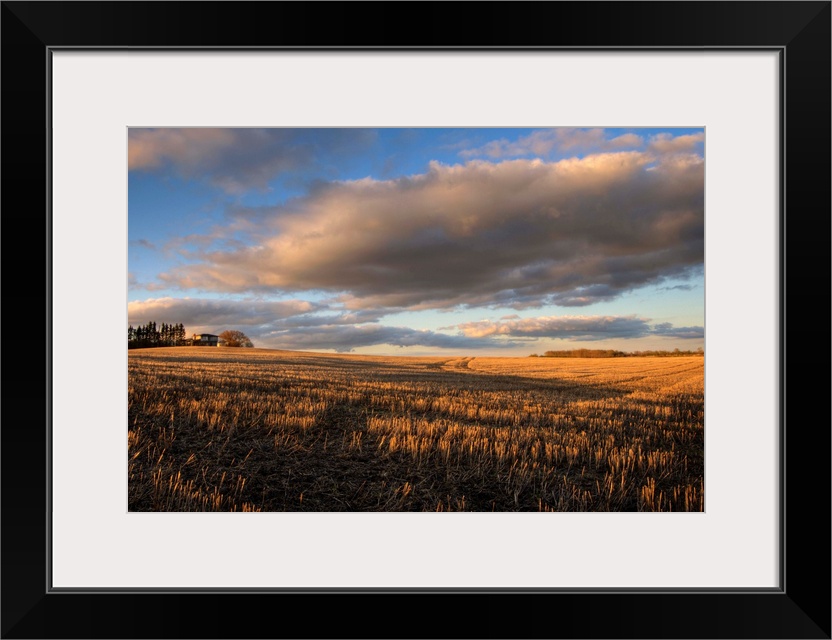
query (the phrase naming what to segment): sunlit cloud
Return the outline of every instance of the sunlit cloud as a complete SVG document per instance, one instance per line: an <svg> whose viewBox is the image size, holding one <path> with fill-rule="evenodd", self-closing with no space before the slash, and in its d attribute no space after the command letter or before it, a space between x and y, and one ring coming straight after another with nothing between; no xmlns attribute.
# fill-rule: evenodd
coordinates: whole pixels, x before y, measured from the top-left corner
<svg viewBox="0 0 832 640"><path fill-rule="evenodd" d="M482 338L494 336L505 336L517 338L537 338L566 339L578 341L591 341L613 339L632 339L655 335L682 338L704 338L704 331L703 327L687 327L675 328L669 323L651 325L649 319L634 316L553 316L530 318L505 319L498 321L487 320L460 324L456 326L466 336L474 338Z"/></svg>
<svg viewBox="0 0 832 640"><path fill-rule="evenodd" d="M515 336L545 338L554 338L578 340L599 340L613 338L631 338L647 336L650 332L649 320L635 316L625 317L603 316L562 316L558 317L542 317L495 321L484 321L465 323L458 326L464 335L472 337L501 336Z"/></svg>
<svg viewBox="0 0 832 640"><path fill-rule="evenodd" d="M197 250L188 256L198 262L173 268L159 276L160 286L230 293L273 293L320 291L341 295L348 307L403 309L504 306L519 309L546 305L581 306L612 299L635 287L683 276L704 263L704 230L703 162L660 159L644 151L598 154L548 163L539 160L471 161L462 165L432 164L426 173L386 181L366 179L325 184L285 206L259 211L248 223L252 245L230 250Z"/></svg>
<svg viewBox="0 0 832 640"><path fill-rule="evenodd" d="M699 133L675 136L669 133L660 133L650 137L648 146L648 150L653 152L665 154L685 153L694 151L699 144L704 142L705 137L704 132Z"/></svg>
<svg viewBox="0 0 832 640"><path fill-rule="evenodd" d="M478 148L466 149L459 152L462 157L467 158L487 157L497 159L526 156L530 155L546 157L555 152L593 152L642 147L644 141L642 137L631 133L609 138L604 129L555 128L535 131L528 135L515 140L503 139L492 141Z"/></svg>

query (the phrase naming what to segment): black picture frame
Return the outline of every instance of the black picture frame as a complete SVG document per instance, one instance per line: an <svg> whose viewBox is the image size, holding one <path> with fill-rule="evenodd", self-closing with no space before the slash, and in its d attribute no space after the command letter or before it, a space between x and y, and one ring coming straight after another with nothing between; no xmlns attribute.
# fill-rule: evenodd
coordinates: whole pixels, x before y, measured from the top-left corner
<svg viewBox="0 0 832 640"><path fill-rule="evenodd" d="M1 626L2 638L320 638L363 637L644 638L830 638L830 430L829 425L830 189L830 2L658 2L319 3L265 2L2 2L0 42L2 49L2 295L5 325L2 355L2 455ZM63 48L123 49L132 47L204 50L215 48L291 48L524 50L528 48L652 50L679 48L710 50L772 49L779 52L782 84L781 105L781 343L781 588L770 590L717 590L433 591L189 592L54 592L49 585L49 511L51 344L61 333L50 317L50 52Z"/></svg>

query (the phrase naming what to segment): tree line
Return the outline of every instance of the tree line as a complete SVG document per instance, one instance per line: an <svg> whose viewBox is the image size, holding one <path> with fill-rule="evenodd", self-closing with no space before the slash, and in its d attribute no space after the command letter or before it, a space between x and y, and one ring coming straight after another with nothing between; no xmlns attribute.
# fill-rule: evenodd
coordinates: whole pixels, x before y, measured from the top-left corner
<svg viewBox="0 0 832 640"><path fill-rule="evenodd" d="M607 350L579 349L552 351L546 351L542 357L579 358L603 358L626 357L666 357L689 356L704 356L704 351L701 347L694 351L682 351L677 348L672 351L660 350L653 350L626 352L615 350ZM529 357L541 357L537 354L533 354Z"/></svg>
<svg viewBox="0 0 832 640"><path fill-rule="evenodd" d="M154 321L134 328L131 323L128 328L128 349L179 346L189 346L193 345L193 340L186 337L185 327L182 323L174 324L163 323L159 325ZM236 330L227 330L218 335L221 346L234 347L254 347L253 343L243 332Z"/></svg>
<svg viewBox="0 0 832 640"><path fill-rule="evenodd" d="M136 328L131 325L128 328L128 348L142 348L172 346L182 346L190 342L186 337L185 329L183 324L173 324L163 323L159 326L154 322L149 322Z"/></svg>

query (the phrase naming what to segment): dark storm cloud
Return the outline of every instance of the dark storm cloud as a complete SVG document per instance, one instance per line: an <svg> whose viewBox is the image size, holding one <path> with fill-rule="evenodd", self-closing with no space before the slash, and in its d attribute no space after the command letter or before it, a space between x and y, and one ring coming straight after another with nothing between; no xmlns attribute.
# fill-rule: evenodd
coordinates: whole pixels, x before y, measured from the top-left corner
<svg viewBox="0 0 832 640"><path fill-rule="evenodd" d="M230 193L241 193L251 188L264 188L276 176L301 170L315 166L322 154L344 155L368 144L375 138L375 132L365 129L232 128L170 128L148 129L129 129L128 164L130 170L157 172L172 169L181 177L191 179L205 179L212 184Z"/></svg>

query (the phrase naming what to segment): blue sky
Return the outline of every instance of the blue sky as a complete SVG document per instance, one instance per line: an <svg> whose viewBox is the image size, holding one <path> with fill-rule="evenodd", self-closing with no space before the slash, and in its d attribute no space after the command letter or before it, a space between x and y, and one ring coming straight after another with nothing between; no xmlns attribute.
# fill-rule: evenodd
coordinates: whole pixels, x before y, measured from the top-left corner
<svg viewBox="0 0 832 640"><path fill-rule="evenodd" d="M471 128L407 129L192 128L129 130L128 317L134 326L150 321L184 324L188 333L243 330L258 347L398 355L527 355L555 349L696 349L704 346L704 129Z"/></svg>

